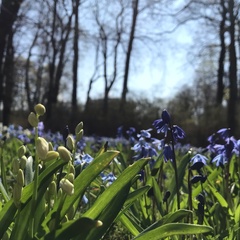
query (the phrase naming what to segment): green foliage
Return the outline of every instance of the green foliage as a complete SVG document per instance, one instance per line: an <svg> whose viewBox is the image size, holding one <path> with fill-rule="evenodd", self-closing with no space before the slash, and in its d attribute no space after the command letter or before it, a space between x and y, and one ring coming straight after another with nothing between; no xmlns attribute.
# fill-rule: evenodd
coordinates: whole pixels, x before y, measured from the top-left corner
<svg viewBox="0 0 240 240"><path fill-rule="evenodd" d="M38 152L43 149L40 144L44 144L44 151L53 151L50 146L46 146L46 142L38 139L38 128L35 127L34 142L23 148L21 141L14 139L9 139L0 143L1 165L0 198L2 203L0 207L0 239L33 239L46 240L51 239L62 240L131 239L179 239L179 235L186 239L194 239L198 237L202 239L239 239L240 221L240 210L239 203L240 197L239 172L240 166L239 159L234 156L229 166L230 177L227 183L225 179L226 173L221 169L205 166L204 173L209 177L203 184L189 184L189 162L192 156L191 150L183 155L180 151L176 153L181 210L178 209L176 196L178 191L174 174L174 168L170 162L165 163L161 155L156 161L154 166L150 167L149 158L143 158L133 163L131 159L132 154L130 149L119 142L116 150L108 150L105 144L94 154L87 143L86 149L94 158L88 166L78 166L72 165L76 155L77 145L82 136L83 125L79 124L76 130L77 138L71 140L71 161L64 161L57 153L55 158L47 161L45 157L40 158ZM200 216L197 197L204 189L205 203L202 224L199 220ZM118 178L110 184L106 184L101 178L100 174L104 172L108 173L112 171ZM24 171L25 181L23 185L20 177L19 170ZM27 160L26 166L21 164L22 155L26 156ZM170 197L164 201L164 194L170 190ZM83 202L84 197L88 197L88 203ZM62 179L66 180L63 185ZM38 147L34 148L38 142Z"/></svg>

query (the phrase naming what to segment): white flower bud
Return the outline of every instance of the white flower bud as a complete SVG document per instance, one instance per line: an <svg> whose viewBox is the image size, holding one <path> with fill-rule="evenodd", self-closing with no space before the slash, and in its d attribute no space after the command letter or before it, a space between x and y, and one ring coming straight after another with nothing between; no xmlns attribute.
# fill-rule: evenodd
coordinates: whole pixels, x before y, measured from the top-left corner
<svg viewBox="0 0 240 240"><path fill-rule="evenodd" d="M69 195L73 195L74 193L74 186L68 179L64 178L60 181L60 187L62 188L63 192L67 193Z"/></svg>
<svg viewBox="0 0 240 240"><path fill-rule="evenodd" d="M36 141L36 150L38 155L40 159L44 160L46 157L49 150L49 146L47 141L43 138L42 137L38 137Z"/></svg>
<svg viewBox="0 0 240 240"><path fill-rule="evenodd" d="M34 109L36 113L40 116L44 115L46 111L45 106L39 103L40 104L35 105Z"/></svg>
<svg viewBox="0 0 240 240"><path fill-rule="evenodd" d="M28 121L32 127L37 127L39 122L39 121L35 113L31 112L28 117Z"/></svg>
<svg viewBox="0 0 240 240"><path fill-rule="evenodd" d="M71 154L68 149L62 146L59 146L58 149L59 154L61 159L67 162L71 161L72 159Z"/></svg>

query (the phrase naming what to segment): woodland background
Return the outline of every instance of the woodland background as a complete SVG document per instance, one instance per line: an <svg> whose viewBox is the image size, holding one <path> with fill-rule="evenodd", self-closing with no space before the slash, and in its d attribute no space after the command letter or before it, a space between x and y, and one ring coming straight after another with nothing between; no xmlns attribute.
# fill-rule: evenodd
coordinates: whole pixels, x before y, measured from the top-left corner
<svg viewBox="0 0 240 240"><path fill-rule="evenodd" d="M240 137L239 113L240 81L239 69L240 57L240 1L234 0L113 0L2 0L0 11L0 119L4 126L13 123L27 127L26 117L36 103L40 102L46 106L47 112L45 119L47 129L54 131L61 131L68 124L70 129L80 121L84 121L85 134L90 135L94 134L115 137L118 127L123 125L125 129L132 126L138 130L149 128L165 107L173 117L173 121L184 129L188 135L186 141L197 146L204 144L208 135L223 127L230 127L236 137ZM179 27L187 23L194 38L193 46L187 48L189 61L195 69L193 84L183 86L179 92L167 99L163 99L159 92L159 98L151 99L146 95L137 95L129 91L129 73L134 67L134 63L143 58L147 54L152 53L153 58L157 56L161 58L161 43ZM88 87L85 100L81 98L81 73L79 69L90 53L92 55L93 65L91 76L87 81ZM103 83L101 97L92 97L96 82L100 81ZM117 81L122 86L119 95L113 98L111 94ZM148 48L148 53L139 51L143 46Z"/></svg>

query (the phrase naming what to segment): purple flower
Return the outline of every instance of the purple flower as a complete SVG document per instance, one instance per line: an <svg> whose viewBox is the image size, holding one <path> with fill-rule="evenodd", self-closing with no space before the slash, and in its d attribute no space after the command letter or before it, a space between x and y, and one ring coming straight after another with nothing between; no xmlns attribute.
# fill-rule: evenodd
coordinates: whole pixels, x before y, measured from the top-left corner
<svg viewBox="0 0 240 240"><path fill-rule="evenodd" d="M131 148L133 150L138 154L133 157L133 158L137 160L143 158L157 156L157 152L155 148L152 146L152 142L151 135L149 132L153 129L150 129L146 130L141 130L139 135L138 133L137 136L139 139L137 143Z"/></svg>
<svg viewBox="0 0 240 240"><path fill-rule="evenodd" d="M224 140L225 140L230 137L230 128L224 128L219 130L218 129L217 134Z"/></svg>
<svg viewBox="0 0 240 240"><path fill-rule="evenodd" d="M117 128L117 138L123 138L123 126L121 126Z"/></svg>
<svg viewBox="0 0 240 240"><path fill-rule="evenodd" d="M212 160L212 162L216 162L216 166L219 167L219 166L223 168L224 166L228 161L225 155L225 154L222 153L218 155Z"/></svg>
<svg viewBox="0 0 240 240"><path fill-rule="evenodd" d="M135 142L135 138L134 135L136 131L137 130L133 127L130 127L129 130L126 131L126 133L128 136L129 141L132 146Z"/></svg>
<svg viewBox="0 0 240 240"><path fill-rule="evenodd" d="M171 146L166 144L164 147L163 152L163 154L165 162L169 161L167 160L173 161L174 157L174 154L172 150Z"/></svg>
<svg viewBox="0 0 240 240"><path fill-rule="evenodd" d="M158 119L153 122L153 125L156 129L158 134L159 133L164 133L165 137L167 136L168 128L169 130L170 120L171 120L170 117L169 113L165 110L162 113L162 118L160 119Z"/></svg>
<svg viewBox="0 0 240 240"><path fill-rule="evenodd" d="M92 157L88 154L83 154L82 159L82 161L88 164L90 164L92 162L93 158L94 157Z"/></svg>
<svg viewBox="0 0 240 240"><path fill-rule="evenodd" d="M100 175L102 179L103 183L107 183L107 185L109 185L113 183L113 181L115 181L117 179L115 175L111 172L105 175L104 173L102 173Z"/></svg>
<svg viewBox="0 0 240 240"><path fill-rule="evenodd" d="M147 138L151 138L151 134L148 132L152 131L152 129L149 129L145 130L141 130L139 135L138 133L137 136L139 139L140 137Z"/></svg>
<svg viewBox="0 0 240 240"><path fill-rule="evenodd" d="M76 154L76 156L73 164L75 165L73 166L76 166L80 165L84 168L90 164L92 162L93 158L94 157L92 157L88 154Z"/></svg>
<svg viewBox="0 0 240 240"><path fill-rule="evenodd" d="M192 164L190 168L193 170L201 171L200 170L204 165L206 165L206 161L208 160L207 157L204 156L200 154L196 154L190 161Z"/></svg>
<svg viewBox="0 0 240 240"><path fill-rule="evenodd" d="M177 143L178 139L183 139L185 137L185 133L179 126L175 125L174 124L172 128L173 134L174 139Z"/></svg>

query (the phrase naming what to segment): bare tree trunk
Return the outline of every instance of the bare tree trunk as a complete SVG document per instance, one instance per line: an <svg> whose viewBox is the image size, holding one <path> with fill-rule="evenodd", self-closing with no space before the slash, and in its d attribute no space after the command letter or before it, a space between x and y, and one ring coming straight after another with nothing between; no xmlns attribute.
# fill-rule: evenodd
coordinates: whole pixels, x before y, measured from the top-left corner
<svg viewBox="0 0 240 240"><path fill-rule="evenodd" d="M229 7L229 19L230 23L229 30L230 39L229 52L229 90L230 94L228 104L228 124L229 126L232 130L234 132L236 128L236 112L237 92L237 60L236 56L235 37L235 23L236 17L234 11L234 0L229 0L228 9Z"/></svg>
<svg viewBox="0 0 240 240"><path fill-rule="evenodd" d="M53 103L56 104L57 102L57 98L59 93L60 85L60 81L62 77L64 65L65 65L65 52L67 43L69 39L69 35L71 31L71 26L72 18L73 14L71 14L70 18L69 16L69 21L66 27L66 31L65 35L66 36L62 36L60 48L60 52L59 61L57 66L56 73L54 81L53 98ZM62 34L64 35L64 33Z"/></svg>
<svg viewBox="0 0 240 240"><path fill-rule="evenodd" d="M56 61L57 51L55 35L56 33L55 28L56 30L56 24L57 6L57 0L54 0L53 15L53 19L51 28L51 47L53 52L51 61L49 64L49 82L47 107L48 111L47 112L47 119L51 118L52 112L53 95L54 89L54 80Z"/></svg>
<svg viewBox="0 0 240 240"><path fill-rule="evenodd" d="M99 28L99 37L98 41L101 46L102 51L103 63L103 76L105 85L104 86L103 112L104 116L108 114L109 93L113 86L116 80L118 72L118 68L117 64L118 58L118 51L119 45L121 41L121 37L123 32L123 21L122 17L124 10L124 9L123 5L115 20L116 28L116 36L114 36L113 55L113 70L111 75L109 77L108 70L108 62L110 57L109 52L109 45L111 49L111 39L108 35L106 30L106 26L100 22L99 16L99 12L97 11L95 12L95 16L96 22ZM98 44L97 46L97 52L98 50ZM97 65L96 68L98 68ZM98 56L97 54L96 57Z"/></svg>
<svg viewBox="0 0 240 240"><path fill-rule="evenodd" d="M220 38L220 52L218 64L218 74L217 79L218 77L217 84L217 104L220 105L222 104L224 91L224 85L223 81L224 77L224 65L226 52L225 37L224 35L226 30L226 19L227 11L224 0L221 0L222 13L221 11L222 18L220 22L219 36Z"/></svg>
<svg viewBox="0 0 240 240"><path fill-rule="evenodd" d="M20 6L23 1L23 0L16 1L12 0L3 0L0 6L0 62L0 103L3 102L3 108L6 110L3 110L3 115L4 123L8 125L8 118L10 113L11 107L10 107L12 100L9 102L9 97L13 95L7 96L6 92L9 92L10 88L6 89L11 86L8 84L10 83L4 82L9 80L10 78L10 74L14 74L13 73L12 71L8 72L5 71L7 67L11 67L7 65L11 61L13 61L13 55L12 57L13 52L11 52L12 45L13 29L13 25L16 20L17 16ZM6 55L8 54L12 54L10 56ZM6 77L4 74L8 74ZM5 61L10 61L6 63ZM8 98L8 100L3 98Z"/></svg>
<svg viewBox="0 0 240 240"><path fill-rule="evenodd" d="M60 81L62 77L64 65L65 65L65 56L66 46L69 39L69 35L71 31L71 26L73 14L73 11L69 17L67 24L61 29L61 38L57 43L56 39L56 35L57 13L57 6L58 0L54 0L53 18L51 40L51 46L53 50L52 60L51 61L49 65L49 73L50 79L48 93L48 98L47 109L48 107L47 115L47 119L50 119L52 114L52 109L53 105L57 103L58 94L59 94L60 85ZM57 63L57 56L59 52L59 54L58 61Z"/></svg>
<svg viewBox="0 0 240 240"><path fill-rule="evenodd" d="M13 100L14 79L14 57L13 38L13 33L14 32L10 33L8 37L8 41L6 53L5 62L3 72L4 77L5 81L5 87L3 97L3 125L7 125L9 124L11 109L12 104Z"/></svg>
<svg viewBox="0 0 240 240"><path fill-rule="evenodd" d="M80 0L76 0L72 2L75 2L74 11L75 18L74 31L74 37L73 48L74 52L73 67L73 80L72 99L72 108L74 109L77 105L77 92L78 74L78 70L79 52L79 44L78 46L79 38L79 15L78 11L79 11Z"/></svg>
<svg viewBox="0 0 240 240"><path fill-rule="evenodd" d="M131 29L129 38L128 47L126 55L125 66L123 84L122 95L121 97L120 110L123 111L125 106L127 93L128 91L128 80L130 64L130 61L132 50L134 38L136 25L138 13L138 10L139 0L132 0L132 6L133 10L132 21Z"/></svg>

